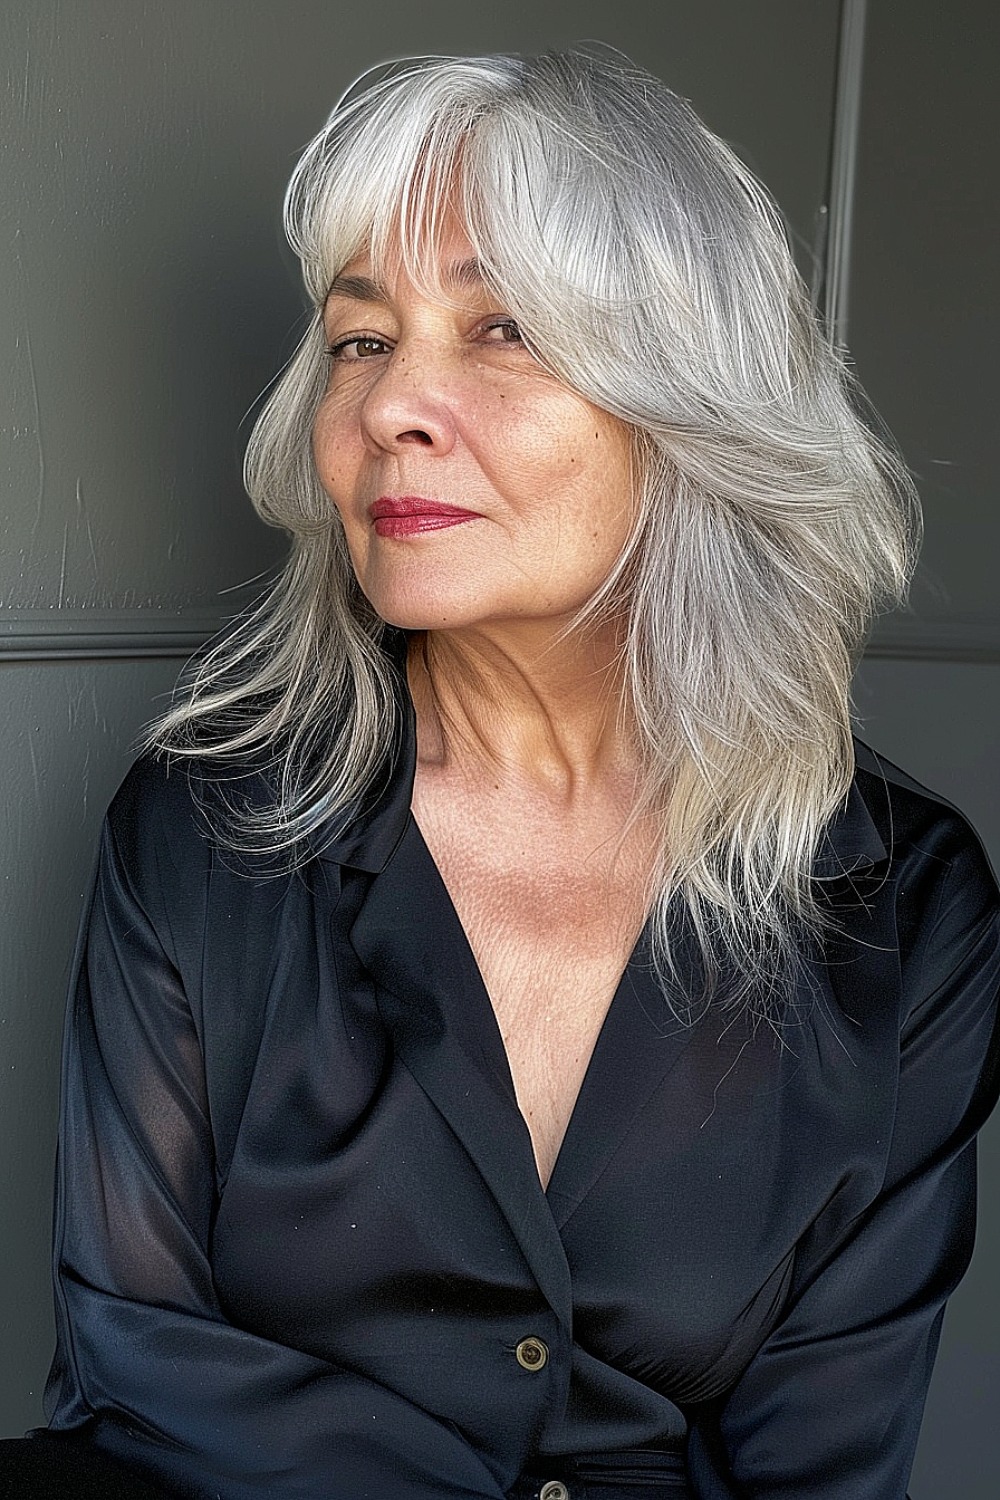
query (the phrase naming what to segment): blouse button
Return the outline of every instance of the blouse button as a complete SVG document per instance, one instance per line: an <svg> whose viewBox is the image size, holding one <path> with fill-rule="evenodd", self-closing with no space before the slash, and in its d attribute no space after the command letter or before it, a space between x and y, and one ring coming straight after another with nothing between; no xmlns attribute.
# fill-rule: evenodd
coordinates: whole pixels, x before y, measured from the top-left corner
<svg viewBox="0 0 1000 1500"><path fill-rule="evenodd" d="M516 1358L521 1367L530 1372L540 1371L546 1364L550 1353L545 1343L537 1337L530 1336L521 1340L517 1345L515 1351ZM560 1500L560 1495L557 1493L546 1496L546 1500Z"/></svg>
<svg viewBox="0 0 1000 1500"><path fill-rule="evenodd" d="M570 1500L570 1492L566 1485L560 1481L554 1480L545 1483L538 1493L538 1500Z"/></svg>

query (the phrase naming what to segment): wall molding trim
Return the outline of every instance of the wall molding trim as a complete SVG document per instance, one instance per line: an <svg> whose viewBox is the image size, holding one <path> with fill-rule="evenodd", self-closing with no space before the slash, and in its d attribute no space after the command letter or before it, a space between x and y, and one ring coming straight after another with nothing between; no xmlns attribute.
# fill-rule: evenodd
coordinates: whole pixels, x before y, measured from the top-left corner
<svg viewBox="0 0 1000 1500"><path fill-rule="evenodd" d="M979 619L945 618L931 619L900 613L879 621L865 650L865 658L926 661L975 662L1000 662L1000 621Z"/></svg>
<svg viewBox="0 0 1000 1500"><path fill-rule="evenodd" d="M187 658L220 631L236 612L169 611L152 609L143 611L21 611L0 616L0 661L63 661L104 659Z"/></svg>
<svg viewBox="0 0 1000 1500"><path fill-rule="evenodd" d="M164 658L187 659L227 625L234 614L138 611L130 612L91 611L31 613L0 615L0 662L74 661ZM868 659L956 662L1000 662L1000 620L925 619L902 613L880 620L863 655Z"/></svg>

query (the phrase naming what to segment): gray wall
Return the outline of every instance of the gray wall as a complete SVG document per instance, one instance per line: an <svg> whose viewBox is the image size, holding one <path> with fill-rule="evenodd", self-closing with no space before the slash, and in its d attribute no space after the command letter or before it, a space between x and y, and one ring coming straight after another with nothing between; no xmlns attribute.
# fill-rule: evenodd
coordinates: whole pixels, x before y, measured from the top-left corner
<svg viewBox="0 0 1000 1500"><path fill-rule="evenodd" d="M864 734L877 746L972 816L1000 870L1000 598L996 582L1000 535L995 439L998 386L996 359L1000 322L996 272L998 159L995 9L988 0L872 0L868 7L851 260L848 337L862 379L917 476L925 509L926 541L910 613L884 623L858 676L855 696ZM995 1116L981 1136L981 1219L974 1265L949 1307L913 1479L914 1500L951 1496L975 1500L1000 1495L1000 1459L994 1435L1000 1387L1000 1302L995 1271L1000 1261L1000 1120Z"/></svg>
<svg viewBox="0 0 1000 1500"><path fill-rule="evenodd" d="M0 1433L15 1433L40 1420L39 1395L51 1349L47 1246L64 984L100 815L128 760L130 739L166 693L182 659L280 559L283 540L254 521L240 489L239 464L247 410L293 344L303 307L279 230L279 197L295 156L346 82L387 53L529 49L595 36L616 43L688 96L771 185L789 217L802 267L851 340L861 374L918 472L928 509L928 546L914 614L885 624L858 679L858 707L870 740L969 810L1000 857L1000 813L996 799L1000 625L991 574L1000 528L985 447L997 396L992 374L998 311L983 190L992 93L989 3L882 0L840 6L837 0L551 0L544 9L512 0L494 20L443 0L416 9L397 0L353 8L310 0L172 0L8 0L0 16L0 50L8 80L0 126L0 350L0 702L5 772L0 817L0 1347ZM999 1307L987 1272L1000 1232L991 1184L1000 1183L1000 1133L984 1136L984 1215L977 1261L950 1314L912 1489L915 1500L953 1493L975 1500L1000 1492L988 1404L998 1391Z"/></svg>

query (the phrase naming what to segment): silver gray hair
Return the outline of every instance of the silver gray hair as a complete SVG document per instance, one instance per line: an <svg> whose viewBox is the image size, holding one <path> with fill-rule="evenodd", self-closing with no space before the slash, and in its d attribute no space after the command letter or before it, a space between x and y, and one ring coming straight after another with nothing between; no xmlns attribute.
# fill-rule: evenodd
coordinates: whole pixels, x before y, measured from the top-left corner
<svg viewBox="0 0 1000 1500"><path fill-rule="evenodd" d="M308 330L256 423L245 460L248 491L261 517L292 534L289 564L268 597L196 664L176 705L150 732L153 746L231 766L262 755L273 769L274 801L251 809L231 800L227 838L296 863L309 834L345 815L370 786L398 730L392 671L379 644L384 628L357 586L339 522L314 470L310 432L328 375L321 311L333 277L366 246L377 268L398 255L416 284L433 287L436 242L448 207L456 207L488 281L540 362L581 395L633 427L639 517L624 555L584 615L622 609L627 625L627 692L646 767L642 805L663 827L651 926L656 969L679 1014L690 1014L690 979L676 971L678 921L693 924L703 962L702 998L730 974L729 1000L753 1001L761 1014L782 993L803 938L823 926L811 870L825 827L846 797L853 771L849 682L874 614L904 598L920 528L915 493L899 460L861 419L851 373L816 321L773 201L738 158L666 85L609 49L587 47L534 56L420 57L388 65L351 86L300 160L286 193L285 222L315 312Z"/></svg>

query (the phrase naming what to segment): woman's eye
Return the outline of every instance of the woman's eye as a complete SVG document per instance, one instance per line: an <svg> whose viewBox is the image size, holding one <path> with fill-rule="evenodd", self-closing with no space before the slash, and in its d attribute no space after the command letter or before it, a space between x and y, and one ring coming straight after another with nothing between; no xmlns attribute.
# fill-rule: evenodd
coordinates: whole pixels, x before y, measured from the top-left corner
<svg viewBox="0 0 1000 1500"><path fill-rule="evenodd" d="M332 361L347 362L358 362L385 352L388 346L383 340L370 336L356 336L335 342L328 350L328 356Z"/></svg>
<svg viewBox="0 0 1000 1500"><path fill-rule="evenodd" d="M518 324L512 318L492 319L484 326L484 330L488 335L499 331L500 338L490 338L490 342L499 342L515 344L521 344L523 340Z"/></svg>

